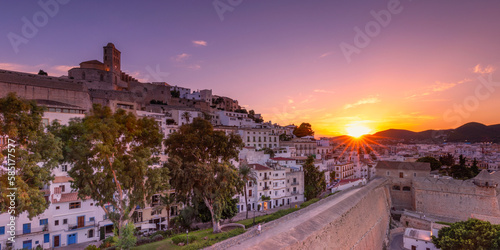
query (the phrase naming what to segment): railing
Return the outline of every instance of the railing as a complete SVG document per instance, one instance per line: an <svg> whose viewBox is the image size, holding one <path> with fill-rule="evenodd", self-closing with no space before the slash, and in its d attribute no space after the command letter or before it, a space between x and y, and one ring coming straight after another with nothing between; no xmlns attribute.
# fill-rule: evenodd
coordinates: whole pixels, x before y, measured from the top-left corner
<svg viewBox="0 0 500 250"><path fill-rule="evenodd" d="M299 185L299 183L297 182L292 182L291 184L292 186Z"/></svg>
<svg viewBox="0 0 500 250"><path fill-rule="evenodd" d="M262 189L265 190L269 190L271 188L268 186L266 186Z"/></svg>
<svg viewBox="0 0 500 250"><path fill-rule="evenodd" d="M291 195L297 195L300 193L297 191L293 191L292 190Z"/></svg>
<svg viewBox="0 0 500 250"><path fill-rule="evenodd" d="M86 221L82 224L84 225L74 224L68 224L68 230L76 230L82 228L88 227L95 226L95 221Z"/></svg>
<svg viewBox="0 0 500 250"><path fill-rule="evenodd" d="M269 176L266 176L262 179L265 180L269 180L270 179Z"/></svg>
<svg viewBox="0 0 500 250"><path fill-rule="evenodd" d="M39 233L48 232L49 230L48 224L43 226L37 227L33 227L29 230L20 229L22 230L16 230L16 235L20 235L35 234Z"/></svg>

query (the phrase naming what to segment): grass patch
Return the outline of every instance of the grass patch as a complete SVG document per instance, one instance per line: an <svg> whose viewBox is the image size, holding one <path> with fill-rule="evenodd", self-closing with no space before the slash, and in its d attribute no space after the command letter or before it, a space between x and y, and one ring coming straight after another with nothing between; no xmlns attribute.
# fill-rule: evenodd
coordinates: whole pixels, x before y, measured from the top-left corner
<svg viewBox="0 0 500 250"><path fill-rule="evenodd" d="M135 250L164 249L199 249L210 246L216 243L227 239L243 233L246 231L242 228L240 228L229 231L216 234L212 234L212 228L207 229L195 231L189 233L189 241L190 243L186 246L179 246L173 243L174 238L176 242L186 242L186 234L179 234L172 237L167 238L163 240L131 248ZM195 241L191 243L191 239L195 238ZM203 239L207 236L207 240Z"/></svg>
<svg viewBox="0 0 500 250"><path fill-rule="evenodd" d="M446 222L440 221L436 221L435 223L445 225L449 225L450 227L453 223Z"/></svg>
<svg viewBox="0 0 500 250"><path fill-rule="evenodd" d="M318 198L314 198L310 200L305 202L300 205L300 208L304 208L320 200Z"/></svg>

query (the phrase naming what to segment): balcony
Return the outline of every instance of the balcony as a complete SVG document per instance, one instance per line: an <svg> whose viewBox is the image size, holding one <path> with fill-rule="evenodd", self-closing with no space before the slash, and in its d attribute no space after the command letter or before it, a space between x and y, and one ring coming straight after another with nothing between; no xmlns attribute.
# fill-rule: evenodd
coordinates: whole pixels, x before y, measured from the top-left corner
<svg viewBox="0 0 500 250"><path fill-rule="evenodd" d="M292 190L291 195L299 195L299 192L297 191L293 191Z"/></svg>
<svg viewBox="0 0 500 250"><path fill-rule="evenodd" d="M264 186L263 190L269 190L271 188L268 186Z"/></svg>
<svg viewBox="0 0 500 250"><path fill-rule="evenodd" d="M292 186L296 186L300 184L297 182L292 182L291 184Z"/></svg>
<svg viewBox="0 0 500 250"><path fill-rule="evenodd" d="M95 227L95 221L85 221L84 223L78 224L68 224L68 229L69 231L74 230L76 230L91 227Z"/></svg>
<svg viewBox="0 0 500 250"><path fill-rule="evenodd" d="M47 232L49 231L49 229L48 225L43 225L43 226L31 228L27 229L28 228L21 230L16 230L16 235L24 235L35 234Z"/></svg>
<svg viewBox="0 0 500 250"><path fill-rule="evenodd" d="M265 176L264 175L263 180L270 180L269 176Z"/></svg>

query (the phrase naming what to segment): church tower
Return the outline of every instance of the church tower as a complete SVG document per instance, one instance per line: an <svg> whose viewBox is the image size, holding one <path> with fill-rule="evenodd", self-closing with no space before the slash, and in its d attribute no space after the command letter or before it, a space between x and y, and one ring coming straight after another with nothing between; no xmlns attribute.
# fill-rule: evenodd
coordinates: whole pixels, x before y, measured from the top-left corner
<svg viewBox="0 0 500 250"><path fill-rule="evenodd" d="M112 43L108 43L107 46L103 47L104 49L104 59L103 61L105 65L109 68L109 71L119 73L117 72L121 72L121 52L115 48L114 44Z"/></svg>

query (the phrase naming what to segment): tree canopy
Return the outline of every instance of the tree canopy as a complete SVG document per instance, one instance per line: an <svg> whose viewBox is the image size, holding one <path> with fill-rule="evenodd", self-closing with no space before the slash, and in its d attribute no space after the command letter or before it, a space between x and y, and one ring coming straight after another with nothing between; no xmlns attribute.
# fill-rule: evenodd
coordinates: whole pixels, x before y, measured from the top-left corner
<svg viewBox="0 0 500 250"><path fill-rule="evenodd" d="M68 174L73 178L72 187L78 191L78 196L82 199L90 198L97 201L96 205L101 206L112 221L121 229L126 225L137 206L145 207L145 203L151 200L152 195L168 189L168 169L161 167L150 167L158 162L158 157L153 156L161 150L161 142L163 137L155 120L148 118L138 118L133 114L120 109L113 113L109 108L94 104L92 111L85 118L71 120L68 126L62 126L54 131L65 142L65 161L74 164ZM112 207L105 206L110 203Z"/></svg>
<svg viewBox="0 0 500 250"><path fill-rule="evenodd" d="M314 164L314 160L313 156L309 156L303 166L304 174L304 193L307 200L309 200L318 197L326 188L326 183L324 171L320 171Z"/></svg>
<svg viewBox="0 0 500 250"><path fill-rule="evenodd" d="M307 123L302 123L300 126L294 129L293 133L296 137L313 136L314 134L314 130L313 132L311 124Z"/></svg>
<svg viewBox="0 0 500 250"><path fill-rule="evenodd" d="M445 155L439 157L439 161L440 161L442 165L448 166L450 167L454 165L455 163L455 161L454 156L449 153Z"/></svg>
<svg viewBox="0 0 500 250"><path fill-rule="evenodd" d="M166 150L170 158L167 164L172 178L171 183L176 192L178 199L185 202L190 200L194 197L200 197L210 211L212 219L213 229L215 233L220 232L220 219L225 208L229 205L228 201L236 194L240 192L244 184L238 175L237 169L229 161L238 159L239 150L243 145L242 141L239 135L231 134L227 135L222 131L215 131L209 121L201 118L195 118L192 123L182 125L177 132L172 133L165 141Z"/></svg>
<svg viewBox="0 0 500 250"><path fill-rule="evenodd" d="M418 159L417 162L426 162L430 163L431 169L432 170L437 170L441 168L442 164L441 162L433 157L427 156L428 157L423 157Z"/></svg>
<svg viewBox="0 0 500 250"><path fill-rule="evenodd" d="M61 142L51 132L44 132L44 128L42 122L43 108L36 105L35 101L30 101L17 97L15 93L10 93L5 97L0 99L0 137L7 139L8 144L1 145L0 156L0 162L6 162L2 165L7 171L2 173L0 177L0 212L8 212L13 216L18 216L23 212L27 212L30 219L44 212L49 205L46 201L42 189L48 185L53 178L51 170L57 166L58 162L62 157ZM15 191L15 206L9 208L10 198L6 196L14 192L6 188L18 188Z"/></svg>
<svg viewBox="0 0 500 250"><path fill-rule="evenodd" d="M477 162L475 159L472 167L467 167L466 164L466 157L463 157L463 155L459 155L459 164L457 165L453 165L450 169L450 174L453 178L465 180L468 179L475 177L480 172L477 166Z"/></svg>
<svg viewBox="0 0 500 250"><path fill-rule="evenodd" d="M455 250L478 249L500 249L500 225L493 225L489 222L475 219L468 219L470 220L453 223L450 227L445 227L439 230L438 237L432 235L432 241L435 246L443 250Z"/></svg>

